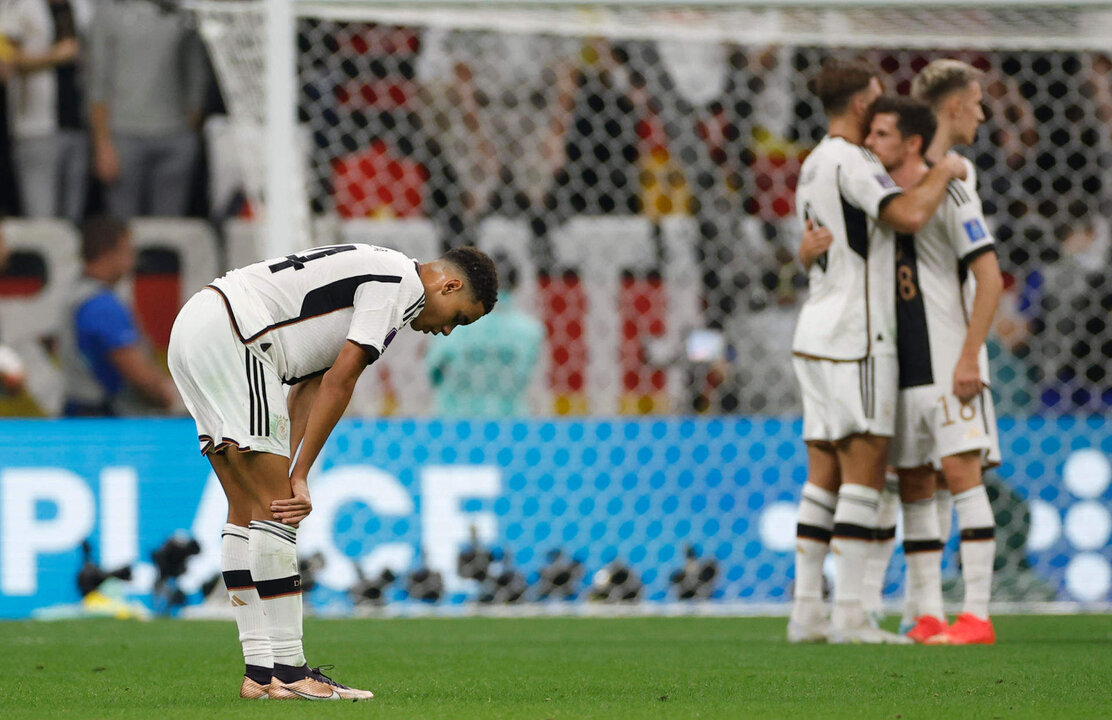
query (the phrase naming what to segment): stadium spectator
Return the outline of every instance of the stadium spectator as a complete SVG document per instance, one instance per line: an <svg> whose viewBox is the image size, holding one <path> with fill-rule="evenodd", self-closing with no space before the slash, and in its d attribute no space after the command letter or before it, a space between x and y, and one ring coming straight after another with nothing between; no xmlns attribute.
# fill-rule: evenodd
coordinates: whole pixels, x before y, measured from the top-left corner
<svg viewBox="0 0 1112 720"><path fill-rule="evenodd" d="M562 209L564 217L574 214L602 215L639 213L641 209L637 167L640 146L637 126L639 111L632 98L632 88L624 50L603 39L593 39L583 47L583 63L577 71L574 104L565 139L564 164L556 172L550 207Z"/></svg>
<svg viewBox="0 0 1112 720"><path fill-rule="evenodd" d="M302 599L296 553L297 527L313 510L306 477L350 399L356 382L366 367L377 360L405 325L424 333L447 334L486 315L496 302L497 274L489 257L474 248L458 248L433 261L420 263L392 250L366 245L333 245L258 263L228 273L194 295L180 311L171 333L168 358L172 374L197 425L200 452L208 458L228 498L228 520L222 535L221 566L233 605L246 665L240 697L282 699L369 699L373 693L340 685L306 663L302 642Z"/></svg>
<svg viewBox="0 0 1112 720"><path fill-rule="evenodd" d="M0 32L14 45L14 53L6 62L10 68L8 84L13 112L10 119L13 141L14 166L20 187L23 215L30 217L62 217L77 223L84 213L88 175L88 146L78 71L81 51L80 38L88 24L92 10L86 0L12 0L0 6Z"/></svg>
<svg viewBox="0 0 1112 720"><path fill-rule="evenodd" d="M98 3L90 29L87 73L94 174L104 185L107 210L124 221L136 216L180 216L186 214L199 154L198 129L209 73L202 42L186 21L185 12L174 3L145 0L108 0Z"/></svg>
<svg viewBox="0 0 1112 720"><path fill-rule="evenodd" d="M115 286L133 271L135 254L127 224L108 216L90 218L82 227L82 249L83 273L76 283L69 288L59 340L59 349L65 388L63 413L67 416L114 416L143 408L172 409L179 400L167 373L155 365L130 309L123 304L114 291Z"/></svg>
<svg viewBox="0 0 1112 720"><path fill-rule="evenodd" d="M1112 257L1112 240L1107 219L1095 216L1088 222L1061 228L1060 250L1046 254L1049 262L1029 272L1028 281L1039 287L1036 332L1047 353L1040 395L1043 406L1056 412L1083 411L1101 412L1112 404L1112 379L1106 369L1112 348L1108 333L1112 325L1108 318L1112 305L1112 293L1107 288L1107 276Z"/></svg>
<svg viewBox="0 0 1112 720"><path fill-rule="evenodd" d="M496 257L495 262L502 283L496 307L483 324L458 329L449 336L433 339L426 354L426 365L434 391L435 413L447 417L518 417L530 414L529 400L545 338L545 328L540 320L516 307L512 294L517 285L517 270L503 257Z"/></svg>
<svg viewBox="0 0 1112 720"><path fill-rule="evenodd" d="M992 387L994 403L1000 416L1016 416L1033 410L1037 393L1033 369L1029 361L1031 350L1028 341L1030 334L1030 320L1021 311L1020 285L1011 274L1003 273L1003 290L995 321L994 330L987 342L990 364L997 378Z"/></svg>
<svg viewBox="0 0 1112 720"><path fill-rule="evenodd" d="M826 247L800 257L809 272L810 294L802 306L793 341L793 364L803 397L803 436L808 452L808 478L802 492L797 529L795 598L787 635L790 642L903 643L906 639L873 627L867 620L861 593L868 550L875 535L879 495L884 486L888 442L894 431L897 376L895 334L895 233L917 233L945 197L948 180L966 175L965 164L956 158L940 162L916 188L902 193L873 155L859 146L866 111L882 89L875 69L865 62L830 60L812 81L813 92L820 98L829 121L827 134L803 164L795 205L802 224L827 230ZM834 610L828 624L822 603L822 566L828 549L835 553Z"/></svg>
<svg viewBox="0 0 1112 720"><path fill-rule="evenodd" d="M3 328L0 326L0 395L7 394L16 394L20 392L25 384L26 376L23 363L18 354L9 347L3 344ZM11 253L0 229L0 275L2 275L7 265Z"/></svg>

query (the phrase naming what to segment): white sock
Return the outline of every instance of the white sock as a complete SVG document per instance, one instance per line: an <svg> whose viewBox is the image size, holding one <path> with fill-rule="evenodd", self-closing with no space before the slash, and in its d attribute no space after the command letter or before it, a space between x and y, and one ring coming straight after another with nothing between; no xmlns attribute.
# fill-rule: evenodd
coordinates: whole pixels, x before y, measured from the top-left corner
<svg viewBox="0 0 1112 720"><path fill-rule="evenodd" d="M869 613L883 613L883 597L884 583L895 544L896 524L899 513L898 478L895 483L889 481L880 495L877 520L877 536L870 549L866 563L862 589L862 601L864 609Z"/></svg>
<svg viewBox="0 0 1112 720"><path fill-rule="evenodd" d="M979 485L954 496L954 504L957 514L961 539L960 555L964 585L964 596L963 611L984 619L988 618L988 606L990 598L995 551L994 529L995 521L985 486Z"/></svg>
<svg viewBox="0 0 1112 720"><path fill-rule="evenodd" d="M250 572L249 529L228 523L224 526L221 539L221 565L223 577L230 599L246 664L267 668L273 668L273 658L263 606Z"/></svg>
<svg viewBox="0 0 1112 720"><path fill-rule="evenodd" d="M948 489L938 489L934 495L938 517L939 538L944 546L948 543L952 530L952 525L954 506L953 496Z"/></svg>
<svg viewBox="0 0 1112 720"><path fill-rule="evenodd" d="M907 585L904 622L912 625L919 616L928 615L944 619L941 579L942 544L938 532L938 517L934 498L903 504L904 532L904 547L907 566Z"/></svg>
<svg viewBox="0 0 1112 720"><path fill-rule="evenodd" d="M302 599L296 551L296 528L278 522L253 520L250 524L250 549L251 571L264 608L275 663L297 667L306 665L302 644Z"/></svg>
<svg viewBox="0 0 1112 720"><path fill-rule="evenodd" d="M847 628L864 623L865 619L861 594L866 561L875 536L880 491L862 485L843 484L839 490L831 548L835 556L834 608L832 615L832 623L835 628Z"/></svg>
<svg viewBox="0 0 1112 720"><path fill-rule="evenodd" d="M822 594L823 586L823 564L828 551L834 523L834 511L837 495L807 482L803 487L798 514L795 565L795 579L792 616L793 621L805 624L812 624L822 621L825 617Z"/></svg>

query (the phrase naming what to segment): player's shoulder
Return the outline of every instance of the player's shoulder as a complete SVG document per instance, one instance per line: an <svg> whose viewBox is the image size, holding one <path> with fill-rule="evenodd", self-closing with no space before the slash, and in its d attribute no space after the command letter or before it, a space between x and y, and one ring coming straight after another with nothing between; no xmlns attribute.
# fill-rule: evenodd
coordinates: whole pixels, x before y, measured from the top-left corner
<svg viewBox="0 0 1112 720"><path fill-rule="evenodd" d="M391 274L398 274L405 280L417 278L417 261L400 251L393 249L375 245L359 245L360 250L373 260L375 264Z"/></svg>
<svg viewBox="0 0 1112 720"><path fill-rule="evenodd" d="M868 149L837 136L826 136L816 150L821 148L825 157L834 162L845 163L862 163L874 166L883 170L883 165L877 157Z"/></svg>
<svg viewBox="0 0 1112 720"><path fill-rule="evenodd" d="M966 170L966 177L962 179L954 178L950 180L947 186L948 201L955 207L960 208L978 200L977 191L976 169L973 163L967 158L957 155L962 160Z"/></svg>

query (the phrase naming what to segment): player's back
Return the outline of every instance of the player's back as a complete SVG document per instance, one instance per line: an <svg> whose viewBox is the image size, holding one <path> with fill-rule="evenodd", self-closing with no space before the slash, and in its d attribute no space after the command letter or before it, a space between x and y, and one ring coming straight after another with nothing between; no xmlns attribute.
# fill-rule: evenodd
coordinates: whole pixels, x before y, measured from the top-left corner
<svg viewBox="0 0 1112 720"><path fill-rule="evenodd" d="M415 261L396 251L371 245L350 244L318 247L284 257L273 258L232 271L211 284L226 297L240 340L269 354L284 380L290 382L322 372L332 365L346 338L383 351L395 332L411 320L424 305L424 293Z"/></svg>
<svg viewBox="0 0 1112 720"><path fill-rule="evenodd" d="M901 192L872 153L839 137L826 136L803 162L796 198L797 212L804 223L808 220L831 231L834 239L830 247L809 269L810 291L801 310L793 342L793 351L800 356L837 360L857 360L873 354L891 354L895 352L894 267L893 233L890 228L876 221L883 203Z"/></svg>

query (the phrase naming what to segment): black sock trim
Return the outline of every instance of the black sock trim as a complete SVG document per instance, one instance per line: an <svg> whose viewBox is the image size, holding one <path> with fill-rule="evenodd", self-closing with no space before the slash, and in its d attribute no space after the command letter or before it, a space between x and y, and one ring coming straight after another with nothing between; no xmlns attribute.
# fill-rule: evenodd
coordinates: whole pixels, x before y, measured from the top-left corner
<svg viewBox="0 0 1112 720"><path fill-rule="evenodd" d="M300 666L293 666L274 663L273 676L283 683L292 683L303 679L309 676L309 668L307 664Z"/></svg>
<svg viewBox="0 0 1112 720"><path fill-rule="evenodd" d="M830 542L832 530L808 524L799 523L797 526L797 538L804 538L826 543Z"/></svg>
<svg viewBox="0 0 1112 720"><path fill-rule="evenodd" d="M850 523L836 523L833 530L833 536L837 538L841 538L871 541L875 538L876 529L857 525Z"/></svg>
<svg viewBox="0 0 1112 720"><path fill-rule="evenodd" d="M254 582L261 599L268 599L284 596L301 594L301 578L299 574L283 578L270 580L261 580Z"/></svg>
<svg viewBox="0 0 1112 720"><path fill-rule="evenodd" d="M985 527L981 528L967 528L960 531L960 538L963 541L982 541L994 539L994 527Z"/></svg>
<svg viewBox="0 0 1112 720"><path fill-rule="evenodd" d="M942 541L933 539L927 540L906 540L902 543L905 554L941 551L944 547Z"/></svg>
<svg viewBox="0 0 1112 720"><path fill-rule="evenodd" d="M266 686L270 684L273 671L271 667L260 666L247 664L245 668L245 676L258 684Z"/></svg>
<svg viewBox="0 0 1112 720"><path fill-rule="evenodd" d="M222 574L225 585L228 590L242 590L252 588L255 586L249 570L234 570L232 571L224 571Z"/></svg>
<svg viewBox="0 0 1112 720"><path fill-rule="evenodd" d="M894 540L896 533L896 526L885 528L877 528L875 539L878 541L883 541Z"/></svg>

